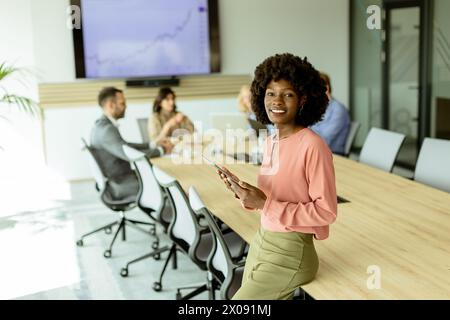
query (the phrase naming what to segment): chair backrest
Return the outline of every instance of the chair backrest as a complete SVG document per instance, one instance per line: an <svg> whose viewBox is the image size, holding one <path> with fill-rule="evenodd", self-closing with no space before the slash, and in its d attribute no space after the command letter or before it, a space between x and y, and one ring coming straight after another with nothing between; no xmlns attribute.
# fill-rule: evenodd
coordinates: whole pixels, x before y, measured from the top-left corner
<svg viewBox="0 0 450 320"><path fill-rule="evenodd" d="M199 226L196 215L192 210L188 202L187 198L178 181L166 173L156 166L153 166L154 175L159 184L167 191L169 198L172 203L173 211L173 216L169 230L169 235L173 241L188 253L191 248L198 245L199 237Z"/></svg>
<svg viewBox="0 0 450 320"><path fill-rule="evenodd" d="M360 163L361 162L388 172L391 172L401 146L405 138L406 135L377 128L371 128L362 148L359 159Z"/></svg>
<svg viewBox="0 0 450 320"><path fill-rule="evenodd" d="M144 143L148 143L150 139L149 140L148 123L148 118L138 118L137 121L140 133L142 138L142 142Z"/></svg>
<svg viewBox="0 0 450 320"><path fill-rule="evenodd" d="M135 169L140 185L138 197L138 205L143 209L151 209L157 214L161 214L161 211L164 205L164 194L162 189L155 177L153 171L152 164L145 154L137 150L126 145L123 145L123 150ZM155 219L160 220L160 217L156 216Z"/></svg>
<svg viewBox="0 0 450 320"><path fill-rule="evenodd" d="M92 175L93 175L96 182L98 188L100 192L104 192L106 185L106 177L98 163L96 158L95 155L95 150L92 148L90 146L86 141L84 138L81 139L83 147L87 152L89 165Z"/></svg>
<svg viewBox="0 0 450 320"><path fill-rule="evenodd" d="M226 277L229 271L229 261L233 261L232 260L231 254L227 246L219 227L209 211L205 206L202 201L195 188L190 186L189 193L189 198L190 204L193 210L199 215L203 215L206 219L211 230L213 234L213 247L209 261L214 270L210 270L214 273L220 272L223 274L220 276L223 280Z"/></svg>
<svg viewBox="0 0 450 320"><path fill-rule="evenodd" d="M348 157L350 153L351 149L352 146L356 137L358 131L360 127L360 123L358 122L353 121L352 123L351 121L350 127L346 140L344 153L346 153L344 155Z"/></svg>
<svg viewBox="0 0 450 320"><path fill-rule="evenodd" d="M223 234L215 219L213 217L210 211L205 206L198 193L194 187L190 187L189 192L189 199L191 207L198 215L202 215L204 216L213 235L213 242L211 251L207 261L207 268L221 283L221 294L223 299L230 299L234 294L233 289L236 289L240 286L232 289L233 277L233 266L234 264L231 253L224 238Z"/></svg>
<svg viewBox="0 0 450 320"><path fill-rule="evenodd" d="M429 138L425 138L422 145L415 168L414 180L448 192L450 192L450 140L437 139Z"/></svg>

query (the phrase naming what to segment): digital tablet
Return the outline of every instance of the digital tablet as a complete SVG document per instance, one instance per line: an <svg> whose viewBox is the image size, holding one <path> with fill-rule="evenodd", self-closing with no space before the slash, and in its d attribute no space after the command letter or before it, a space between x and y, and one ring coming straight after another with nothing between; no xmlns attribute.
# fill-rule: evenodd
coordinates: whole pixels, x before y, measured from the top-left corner
<svg viewBox="0 0 450 320"><path fill-rule="evenodd" d="M208 164L213 166L222 173L228 178L235 183L239 185L239 180L235 180L237 179L231 175L220 166L218 164L204 156L205 155L202 155L203 159L205 159L206 160Z"/></svg>

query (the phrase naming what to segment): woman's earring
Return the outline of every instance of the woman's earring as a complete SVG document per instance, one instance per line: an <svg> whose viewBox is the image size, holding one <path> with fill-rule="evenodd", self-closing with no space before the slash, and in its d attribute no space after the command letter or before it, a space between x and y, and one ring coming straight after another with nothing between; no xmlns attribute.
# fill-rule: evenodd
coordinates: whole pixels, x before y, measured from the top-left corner
<svg viewBox="0 0 450 320"><path fill-rule="evenodd" d="M302 111L304 107L304 105L300 107L298 111L298 116L301 116Z"/></svg>

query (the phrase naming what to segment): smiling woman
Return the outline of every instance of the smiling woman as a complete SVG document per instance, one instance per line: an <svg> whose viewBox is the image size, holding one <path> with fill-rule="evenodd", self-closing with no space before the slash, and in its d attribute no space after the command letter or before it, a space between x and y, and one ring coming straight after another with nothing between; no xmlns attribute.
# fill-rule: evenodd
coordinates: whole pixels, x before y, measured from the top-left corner
<svg viewBox="0 0 450 320"><path fill-rule="evenodd" d="M319 240L326 239L329 234L329 225L335 221L337 213L337 202L334 171L332 155L326 143L308 127L321 119L328 103L325 84L321 79L319 73L307 60L288 54L271 56L257 67L251 89L252 99L252 108L260 122L265 124L272 123L276 126L276 133L266 139L263 161L258 179L258 188L245 182L231 183L222 175L224 182L233 192L244 208L251 210L259 210L261 214L261 228L252 241L246 263L241 287L232 299L291 299L296 288L314 279L319 263L314 244L314 238Z"/></svg>
<svg viewBox="0 0 450 320"><path fill-rule="evenodd" d="M303 127L308 127L321 120L325 112L328 102L328 98L326 95L326 84L320 77L319 73L307 60L307 58L302 59L290 54L276 55L267 59L257 67L251 89L252 95L251 99L252 103L252 109L261 123L266 124L281 122L285 122L288 120L295 120L293 124ZM282 117L274 117L275 113L282 113L289 109L289 114ZM282 110L278 108L280 104L284 105L286 109Z"/></svg>
<svg viewBox="0 0 450 320"><path fill-rule="evenodd" d="M273 80L268 84L264 100L266 114L271 122L277 125L281 124L288 125L291 123L295 123L294 119L299 115L300 115L306 100L306 95L299 97L294 88L289 81L282 79L277 81Z"/></svg>

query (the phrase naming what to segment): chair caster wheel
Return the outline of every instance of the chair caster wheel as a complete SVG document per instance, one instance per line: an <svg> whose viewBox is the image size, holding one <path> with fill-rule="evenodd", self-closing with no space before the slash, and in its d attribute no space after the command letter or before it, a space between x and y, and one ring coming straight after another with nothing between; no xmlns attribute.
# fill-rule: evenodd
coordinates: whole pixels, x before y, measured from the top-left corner
<svg viewBox="0 0 450 320"><path fill-rule="evenodd" d="M127 277L128 275L128 269L126 268L122 268L120 274L122 277Z"/></svg>
<svg viewBox="0 0 450 320"><path fill-rule="evenodd" d="M105 250L104 254L103 254L105 258L110 258L111 256L111 250Z"/></svg>
<svg viewBox="0 0 450 320"><path fill-rule="evenodd" d="M81 240L81 239L77 241L76 244L76 245L81 247L82 246L84 245L83 240Z"/></svg>
<svg viewBox="0 0 450 320"><path fill-rule="evenodd" d="M153 250L154 249L155 250L159 248L159 242L153 242L151 246Z"/></svg>
<svg viewBox="0 0 450 320"><path fill-rule="evenodd" d="M177 292L176 295L176 300L182 300L182 297L180 292Z"/></svg>
<svg viewBox="0 0 450 320"><path fill-rule="evenodd" d="M160 254L158 254L160 253L156 254L153 256L154 260L160 260Z"/></svg>
<svg viewBox="0 0 450 320"><path fill-rule="evenodd" d="M153 286L153 290L157 292L161 291L162 290L162 286L160 282L154 282Z"/></svg>
<svg viewBox="0 0 450 320"><path fill-rule="evenodd" d="M111 234L112 232L112 231L111 227L107 227L109 228L105 228L104 230L106 234Z"/></svg>

